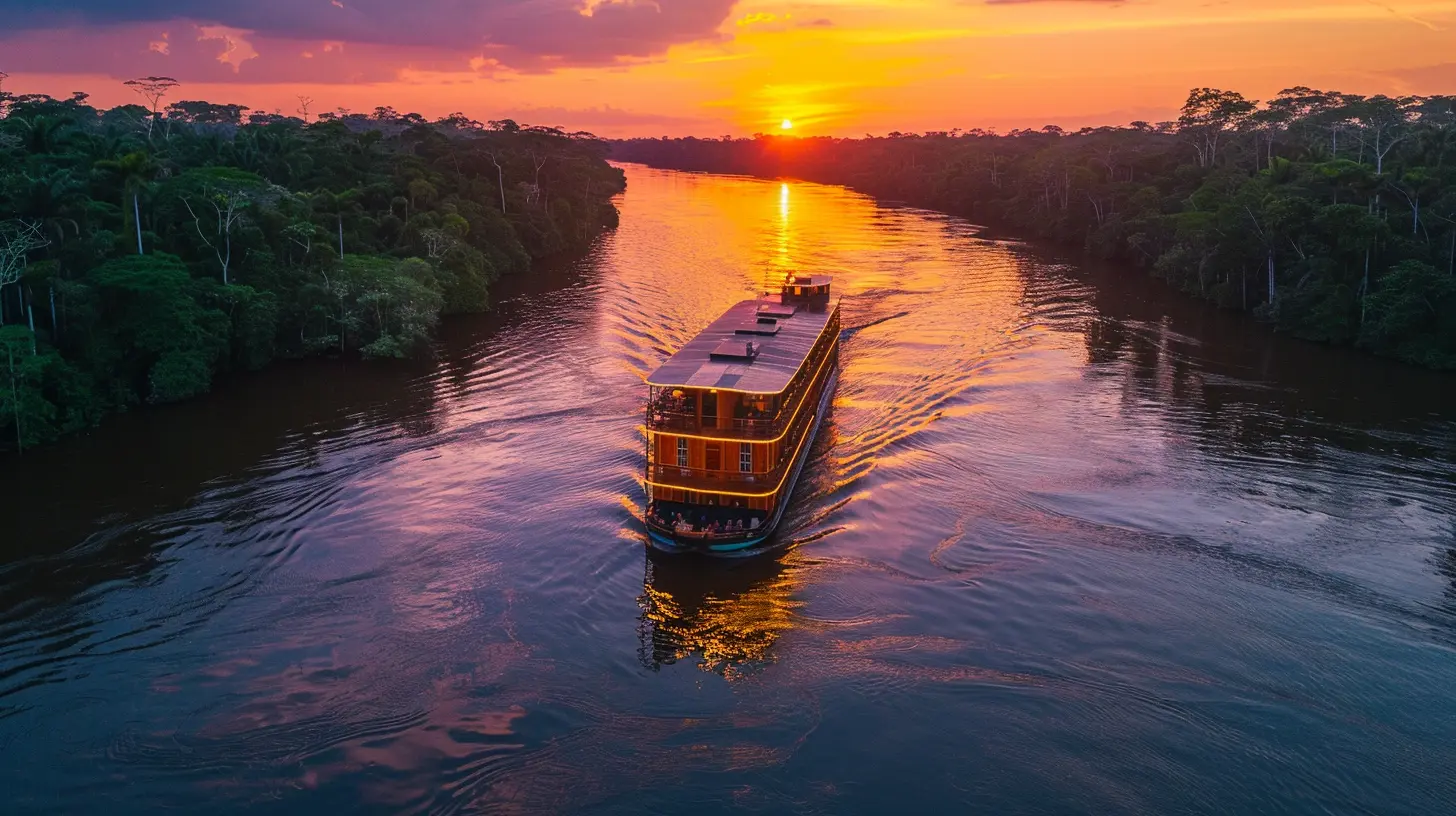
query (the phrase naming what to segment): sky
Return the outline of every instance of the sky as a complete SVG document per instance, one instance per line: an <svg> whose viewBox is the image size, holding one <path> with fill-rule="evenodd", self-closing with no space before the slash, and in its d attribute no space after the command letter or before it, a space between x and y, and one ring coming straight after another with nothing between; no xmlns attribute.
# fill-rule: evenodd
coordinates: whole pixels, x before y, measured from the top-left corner
<svg viewBox="0 0 1456 816"><path fill-rule="evenodd" d="M1224 87L1261 100L1295 84L1362 94L1456 94L1456 0L773 0L0 0L0 67L7 92L91 93L93 104L108 106L137 100L121 81L144 75L170 75L184 83L171 100L201 99L293 114L308 97L312 113L342 109L364 113L382 104L434 118L458 111L480 120L505 118L614 136L740 135L782 131L787 120L796 135L860 135L962 128L1069 127L1172 119L1192 86Z"/></svg>

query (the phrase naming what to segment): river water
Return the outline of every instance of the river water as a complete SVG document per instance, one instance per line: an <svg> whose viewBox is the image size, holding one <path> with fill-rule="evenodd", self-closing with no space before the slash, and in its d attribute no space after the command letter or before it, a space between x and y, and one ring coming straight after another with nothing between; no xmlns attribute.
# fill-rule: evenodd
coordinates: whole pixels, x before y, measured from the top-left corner
<svg viewBox="0 0 1456 816"><path fill-rule="evenodd" d="M446 324L435 361L393 365L310 361L233 379L202 401L119 417L94 434L0 463L0 780L9 812L487 812L966 811L997 813L1454 813L1456 802L1456 379L1291 340L1172 295L1135 272L1098 269L923 211L886 207L841 188L630 169L620 226L586 257L498 287L494 314ZM835 269L846 323L840 389L787 522L791 542L775 556L724 563L648 555L640 527L643 376L727 306L791 268Z"/></svg>

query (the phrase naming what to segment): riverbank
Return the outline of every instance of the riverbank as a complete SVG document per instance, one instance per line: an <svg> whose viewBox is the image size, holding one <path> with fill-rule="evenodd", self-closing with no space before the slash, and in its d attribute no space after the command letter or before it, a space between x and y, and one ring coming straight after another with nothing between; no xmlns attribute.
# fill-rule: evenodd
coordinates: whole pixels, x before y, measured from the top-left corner
<svg viewBox="0 0 1456 816"><path fill-rule="evenodd" d="M1319 97L1321 107L1280 120L1279 129L1247 132L1195 121L1175 127L1098 128L1069 134L1053 127L1001 136L985 132L896 134L883 138L634 139L612 143L613 159L662 168L805 180L846 186L884 200L955 214L1024 236L1079 248L1092 258L1111 259L1160 278L1186 294L1250 315L1285 333L1333 345L1350 346L1437 370L1456 370L1456 146L1436 138L1453 112L1439 108L1444 98L1404 101L1392 127L1402 135L1377 157L1361 139L1329 149L1327 135L1316 139L1327 122L1345 122L1355 135L1366 134L1372 114L1358 97ZM1198 140L1218 138L1216 154Z"/></svg>
<svg viewBox="0 0 1456 816"><path fill-rule="evenodd" d="M456 115L436 122L382 108L373 115L322 116L313 122L202 102L179 103L161 111L91 108L82 94L67 100L31 96L6 102L0 130L0 386L0 451L21 450L93 427L107 415L195 398L228 374L261 369L275 360L334 355L350 358L406 358L423 352L442 316L487 311L491 286L505 276L529 274L533 261L582 249L619 219L610 199L625 187L624 176L604 161L605 147L592 136L502 121L486 126Z"/></svg>
<svg viewBox="0 0 1456 816"><path fill-rule="evenodd" d="M604 234L579 261L497 283L492 312L442 321L432 358L357 365L305 359L239 375L198 399L133 413L0 468L0 745L21 746L0 776L15 813L87 812L102 798L114 812L303 812L517 810L539 813L675 811L685 802L725 802L767 811L896 811L910 775L922 810L953 812L1297 812L1316 801L1339 811L1438 813L1453 797L1456 624L1456 426L1438 374L1280 336L1139 276L1108 279L1034 243L986 241L962 219L876 204L843 188L632 169L619 229ZM839 269L846 331L836 401L789 512L785 550L741 564L665 563L643 553L643 375L783 264L804 259Z"/></svg>

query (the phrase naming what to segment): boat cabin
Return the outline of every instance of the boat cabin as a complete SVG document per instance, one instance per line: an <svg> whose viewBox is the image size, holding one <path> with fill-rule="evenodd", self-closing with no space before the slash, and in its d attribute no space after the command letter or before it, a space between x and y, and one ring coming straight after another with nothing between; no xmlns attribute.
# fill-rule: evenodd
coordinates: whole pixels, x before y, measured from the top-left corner
<svg viewBox="0 0 1456 816"><path fill-rule="evenodd" d="M680 536L747 536L776 520L825 404L825 388L836 365L840 324L838 306L832 302L828 275L794 275L786 279L779 295L743 301L731 307L648 377L649 395L646 423L650 523L665 526Z"/></svg>

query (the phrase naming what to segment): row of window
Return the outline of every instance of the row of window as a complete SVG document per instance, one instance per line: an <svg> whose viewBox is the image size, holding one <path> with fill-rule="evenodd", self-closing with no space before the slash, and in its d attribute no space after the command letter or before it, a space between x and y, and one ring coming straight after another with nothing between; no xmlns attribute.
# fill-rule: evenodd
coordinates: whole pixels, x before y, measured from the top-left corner
<svg viewBox="0 0 1456 816"><path fill-rule="evenodd" d="M753 473L753 458L751 445L743 442L739 447L739 467L741 473ZM677 438L677 466L681 468L689 468L688 440L684 438Z"/></svg>

